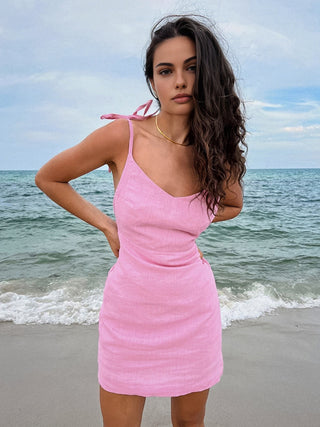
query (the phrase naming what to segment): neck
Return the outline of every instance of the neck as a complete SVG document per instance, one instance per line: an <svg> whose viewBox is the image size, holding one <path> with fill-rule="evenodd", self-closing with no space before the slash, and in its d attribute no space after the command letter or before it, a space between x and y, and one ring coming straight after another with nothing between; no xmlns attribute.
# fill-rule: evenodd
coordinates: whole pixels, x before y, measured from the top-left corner
<svg viewBox="0 0 320 427"><path fill-rule="evenodd" d="M169 114L165 112L160 112L157 119L158 125L162 132L163 132L171 139L179 144L183 144L189 132L189 116L183 115L175 115Z"/></svg>

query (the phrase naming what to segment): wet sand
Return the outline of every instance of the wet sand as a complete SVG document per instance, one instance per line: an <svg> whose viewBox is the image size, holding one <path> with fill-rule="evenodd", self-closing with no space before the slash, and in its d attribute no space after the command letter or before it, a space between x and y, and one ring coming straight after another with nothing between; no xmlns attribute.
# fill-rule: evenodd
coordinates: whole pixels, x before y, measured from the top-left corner
<svg viewBox="0 0 320 427"><path fill-rule="evenodd" d="M235 323L223 332L224 373L220 382L210 390L205 421L206 427L318 427L320 416L319 394L320 382L320 308L281 310L258 319ZM15 325L10 322L0 323L0 376L1 380L0 395L0 424L7 427L52 427L89 427L102 426L99 403L99 388L97 380L97 357L98 325L87 326ZM158 397L150 397L146 399L142 427L170 427L170 398Z"/></svg>

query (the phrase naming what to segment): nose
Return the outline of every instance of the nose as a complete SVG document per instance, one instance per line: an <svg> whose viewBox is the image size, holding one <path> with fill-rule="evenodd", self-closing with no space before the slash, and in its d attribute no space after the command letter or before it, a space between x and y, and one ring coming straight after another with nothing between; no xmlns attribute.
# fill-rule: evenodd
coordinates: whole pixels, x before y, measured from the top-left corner
<svg viewBox="0 0 320 427"><path fill-rule="evenodd" d="M185 88L187 84L186 81L186 80L182 72L177 72L176 77L175 87L178 89L179 88Z"/></svg>

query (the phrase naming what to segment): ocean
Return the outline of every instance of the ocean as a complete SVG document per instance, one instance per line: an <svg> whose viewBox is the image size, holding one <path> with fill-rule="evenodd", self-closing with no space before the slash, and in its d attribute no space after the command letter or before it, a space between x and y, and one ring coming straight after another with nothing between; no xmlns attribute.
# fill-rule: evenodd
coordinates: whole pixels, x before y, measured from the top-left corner
<svg viewBox="0 0 320 427"><path fill-rule="evenodd" d="M320 169L267 169L263 170L248 170L244 180L244 206L240 215L232 220L212 224L197 238L197 244L211 265L216 280L221 308L223 329L240 320L260 317L280 307L292 308L320 306ZM85 325L97 323L107 273L116 260L104 235L99 231L65 211L45 196L34 184L35 171L0 171L0 322L8 321L18 324L81 324ZM83 196L114 219L112 175L105 169L98 169L70 183Z"/></svg>

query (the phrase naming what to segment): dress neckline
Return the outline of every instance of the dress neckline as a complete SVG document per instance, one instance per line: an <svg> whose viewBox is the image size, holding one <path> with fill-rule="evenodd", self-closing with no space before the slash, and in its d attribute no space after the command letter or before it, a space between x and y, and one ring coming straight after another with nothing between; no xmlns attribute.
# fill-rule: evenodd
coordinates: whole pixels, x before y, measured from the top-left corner
<svg viewBox="0 0 320 427"><path fill-rule="evenodd" d="M200 195L201 191L190 195L182 196L173 196L173 195L169 193L153 181L143 170L138 164L133 157L132 152L131 154L131 158L133 163L140 172L143 176L144 175L151 184L158 189L163 193L169 197L173 198L174 199L186 199Z"/></svg>
<svg viewBox="0 0 320 427"><path fill-rule="evenodd" d="M133 151L134 131L133 126L130 119L128 119L129 123L130 130L129 147L128 154L136 168L140 171L140 174L144 176L151 184L165 195L170 198L178 200L179 199L189 199L193 197L199 196L201 193L201 191L190 195L184 196L174 196L166 191L152 180L144 171L138 164L135 160L133 156Z"/></svg>

